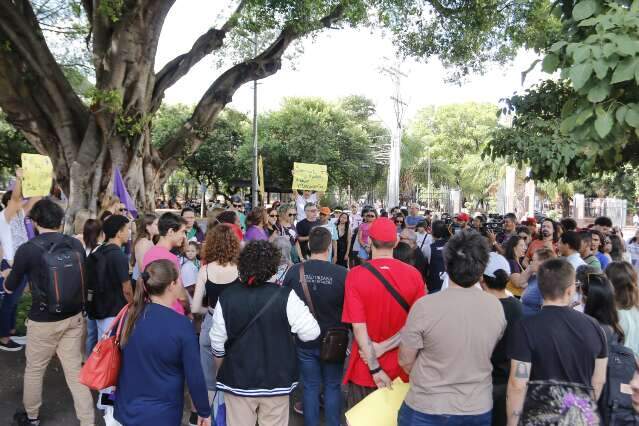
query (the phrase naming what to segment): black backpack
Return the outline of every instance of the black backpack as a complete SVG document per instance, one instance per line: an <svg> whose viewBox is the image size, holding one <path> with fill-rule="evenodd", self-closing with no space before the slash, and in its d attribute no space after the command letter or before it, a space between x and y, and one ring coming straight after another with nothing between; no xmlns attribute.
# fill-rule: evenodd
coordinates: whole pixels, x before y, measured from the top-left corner
<svg viewBox="0 0 639 426"><path fill-rule="evenodd" d="M630 349L618 343L609 343L608 364L606 382L598 403L601 418L603 426L624 426L639 425L639 417L636 416L633 409L631 396L629 385L635 371L636 367L634 352Z"/></svg>
<svg viewBox="0 0 639 426"><path fill-rule="evenodd" d="M86 270L88 293L88 303L87 310L91 319L103 319L112 316L111 312L113 305L117 302L112 288L112 284L109 279L107 255L110 251L118 251L122 249L114 244L101 245L87 257L86 264Z"/></svg>
<svg viewBox="0 0 639 426"><path fill-rule="evenodd" d="M85 310L86 292L84 262L82 253L75 248L72 237L62 235L60 241L48 247L46 243L36 238L30 241L43 250L42 261L45 266L45 275L41 284L44 288L33 286L41 309L54 314L76 314Z"/></svg>

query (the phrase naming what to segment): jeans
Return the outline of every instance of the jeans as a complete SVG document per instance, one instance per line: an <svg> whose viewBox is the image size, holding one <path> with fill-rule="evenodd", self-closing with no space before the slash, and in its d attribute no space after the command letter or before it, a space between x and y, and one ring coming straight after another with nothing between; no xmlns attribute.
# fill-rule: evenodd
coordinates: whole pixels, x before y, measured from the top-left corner
<svg viewBox="0 0 639 426"><path fill-rule="evenodd" d="M107 318L95 320L96 321L97 331L97 340L99 340L103 337L104 333L108 330L115 318L116 317L107 317Z"/></svg>
<svg viewBox="0 0 639 426"><path fill-rule="evenodd" d="M491 411L478 415L433 415L415 411L403 402L398 414L398 426L485 426L491 426Z"/></svg>
<svg viewBox="0 0 639 426"><path fill-rule="evenodd" d="M86 331L85 352L85 356L87 359L90 355L98 340L97 320L91 319L87 317L86 320L86 326L87 330Z"/></svg>
<svg viewBox="0 0 639 426"><path fill-rule="evenodd" d="M320 390L323 384L324 394L324 400L325 422L325 426L340 426L340 420L342 400L341 389L340 385L343 372L343 363L327 363L320 361L319 357L320 353L320 348L308 349L297 347L297 356L300 368L303 391L304 422L305 426L318 426L320 419Z"/></svg>
<svg viewBox="0 0 639 426"><path fill-rule="evenodd" d="M7 337L11 335L11 331L15 329L16 325L17 308L19 304L22 295L27 283L26 276L17 289L11 294L8 293L4 294L4 297L0 306L0 337Z"/></svg>

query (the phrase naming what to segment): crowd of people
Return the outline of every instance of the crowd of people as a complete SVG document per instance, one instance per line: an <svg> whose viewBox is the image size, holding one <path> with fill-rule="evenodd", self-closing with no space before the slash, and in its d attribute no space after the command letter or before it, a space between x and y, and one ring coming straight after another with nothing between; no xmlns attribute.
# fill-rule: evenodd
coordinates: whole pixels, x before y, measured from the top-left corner
<svg viewBox="0 0 639 426"><path fill-rule="evenodd" d="M44 374L54 354L60 359L81 426L96 424L92 392L78 380L82 365L92 354L98 340L116 333L122 357L116 388L100 391L99 405L123 425L180 425L186 403L190 425L288 426L291 402L308 426L345 424L344 413L379 388L391 388L397 378L411 385L396 418L400 426L445 425L638 424L639 376L632 380L639 350L639 286L629 247L637 239L626 241L608 217L597 218L592 226L580 228L574 220L523 219L508 213L497 226L488 226L485 216L462 213L444 221L416 204L380 212L370 206L353 205L344 211L319 204L321 194L298 192L294 201L246 210L241 198L234 195L228 207L211 209L204 229L190 207L177 213L142 213L136 219L116 197L106 197L98 220L78 211L73 237L61 233L66 212L49 198L22 201L19 172L14 191L4 195L0 223L4 299L0 308L0 350L26 352L23 407L13 418L20 425L39 426ZM16 306L27 283L32 291L26 337L16 336ZM302 397L294 402L292 394L299 386Z"/></svg>

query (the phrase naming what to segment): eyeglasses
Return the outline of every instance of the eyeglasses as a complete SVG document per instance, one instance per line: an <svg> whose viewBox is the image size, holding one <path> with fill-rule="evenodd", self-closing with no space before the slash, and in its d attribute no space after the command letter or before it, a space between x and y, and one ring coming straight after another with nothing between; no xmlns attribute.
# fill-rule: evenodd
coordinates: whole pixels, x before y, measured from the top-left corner
<svg viewBox="0 0 639 426"><path fill-rule="evenodd" d="M294 213L290 213L289 212L288 217L294 217L297 215Z"/></svg>
<svg viewBox="0 0 639 426"><path fill-rule="evenodd" d="M367 218L375 218L375 215L373 214L368 214L364 216Z"/></svg>

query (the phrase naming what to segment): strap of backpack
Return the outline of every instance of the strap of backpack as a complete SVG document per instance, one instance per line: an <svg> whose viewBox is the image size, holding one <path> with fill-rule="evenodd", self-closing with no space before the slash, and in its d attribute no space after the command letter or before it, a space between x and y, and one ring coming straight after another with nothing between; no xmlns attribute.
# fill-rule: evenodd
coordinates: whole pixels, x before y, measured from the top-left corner
<svg viewBox="0 0 639 426"><path fill-rule="evenodd" d="M253 319L248 323L235 339L234 343L229 348L227 352L227 356L232 351L236 344L245 334L252 325L266 312L275 301L277 299L279 291L275 291L273 294L263 306Z"/></svg>
<svg viewBox="0 0 639 426"><path fill-rule="evenodd" d="M302 287L304 293L305 299L308 305L313 316L315 317L315 313L314 306L310 293L307 282L305 278L304 264L300 263L299 275L300 283Z"/></svg>
<svg viewBox="0 0 639 426"><path fill-rule="evenodd" d="M386 289L408 314L410 306L397 290L393 287L379 271L368 262L366 262L361 265L369 271L383 284Z"/></svg>

